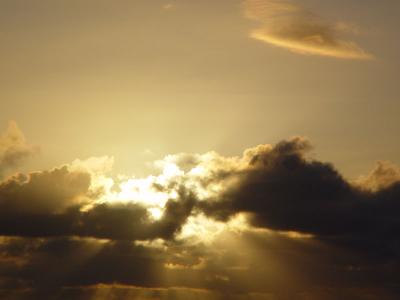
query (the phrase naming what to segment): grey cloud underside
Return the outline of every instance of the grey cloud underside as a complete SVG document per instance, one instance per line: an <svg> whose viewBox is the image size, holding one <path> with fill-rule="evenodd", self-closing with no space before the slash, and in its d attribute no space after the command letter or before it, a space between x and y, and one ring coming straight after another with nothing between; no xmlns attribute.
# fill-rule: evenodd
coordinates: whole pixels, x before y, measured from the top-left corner
<svg viewBox="0 0 400 300"><path fill-rule="evenodd" d="M290 141L284 141L276 145L272 151L264 153L260 153L254 157L252 163L255 167L240 174L241 179L239 184L221 196L219 201L199 203L207 215L222 220L226 220L231 216L239 212L248 212L251 216L250 220L253 226L267 228L282 231L293 231L311 234L318 240L350 249L364 254L368 253L378 259L388 260L393 259L398 260L400 256L400 240L397 233L400 229L400 221L398 217L400 210L400 183L397 181L374 192L359 186L352 185L341 176L331 164L306 160L305 155L308 148L302 140L296 139Z"/></svg>
<svg viewBox="0 0 400 300"><path fill-rule="evenodd" d="M219 195L200 201L195 191L182 186L177 198L168 200L163 217L157 221L151 219L145 207L138 204L95 204L91 209L83 209L92 196L89 190L91 179L89 173L73 171L66 167L10 178L0 185L0 235L4 236L0 244L0 294L5 299L55 299L53 295L70 299L84 299L93 293L92 286L98 284L119 284L141 288L165 288L179 286L191 289L206 289L216 292L216 299L244 299L239 296L251 292L266 294L253 299L304 299L311 297L319 300L344 298L363 299L396 299L400 293L398 282L400 266L399 212L400 208L400 184L394 171L378 168L360 185L351 184L330 164L308 159L307 154L311 147L302 137L280 142L272 148L256 148L251 151L247 166L228 172L212 172L202 183L205 187L216 182L226 187ZM216 220L227 221L238 213L247 213L252 228L265 228L273 231L247 231L225 239L218 239L210 245L191 245L175 238L189 216L203 213ZM164 239L164 248L141 246L133 241L158 239ZM293 239L280 234L285 231L293 231L314 235L309 239ZM161 298L162 294L170 292L157 290L153 296ZM130 294L121 287L112 293ZM166 264L180 267L168 269ZM366 188L373 181L373 189ZM108 242L97 241L108 238Z"/></svg>
<svg viewBox="0 0 400 300"><path fill-rule="evenodd" d="M81 210L87 203L83 201L79 203L75 199L89 194L90 177L88 173L69 171L67 167L31 174L28 180L23 175L12 178L0 185L0 235L11 236L40 237L77 236L116 240L143 240L160 238L169 239L179 230L190 214L195 202L194 196L190 192L186 192L182 188L179 197L179 201L169 201L166 205L165 214L161 220L155 221L151 219L146 208L140 205L131 203L103 204L95 204L90 210Z"/></svg>
<svg viewBox="0 0 400 300"><path fill-rule="evenodd" d="M272 151L256 154L251 163L254 167L237 175L240 179L238 184L221 195L218 201L203 202L199 204L209 215L218 218L225 219L238 212L248 212L253 214L253 225L279 230L298 231L323 236L334 236L361 235L374 233L378 235L391 235L400 228L400 222L396 216L400 209L400 182L394 182L390 185L374 192L351 184L338 173L331 164L307 160L305 156L307 149L302 140L296 139L277 144Z"/></svg>
<svg viewBox="0 0 400 300"><path fill-rule="evenodd" d="M174 293L161 290L173 287L183 287L187 289L200 289L209 291L219 299L248 299L249 292L274 296L270 299L306 299L311 296L318 300L346 298L357 299L397 299L399 290L396 281L399 275L399 262L379 263L369 257L331 247L318 243L295 240L272 234L260 234L247 232L235 237L245 248L229 247L223 239L209 247L198 245L194 247L177 243L169 244L167 249L156 249L135 245L126 241L116 241L102 245L92 240L64 238L44 239L12 238L1 244L0 295L4 299L85 299L98 293L96 284L108 285L119 299L175 299ZM165 262L172 262L190 267L202 259L206 261L202 268L166 269ZM214 299L208 294L196 293L197 299ZM241 268L244 259L251 268ZM137 291L132 294L128 287L136 287ZM266 299L260 296L249 299ZM139 298L144 292L148 297ZM121 287L113 288L117 284ZM15 293L18 297L12 298Z"/></svg>

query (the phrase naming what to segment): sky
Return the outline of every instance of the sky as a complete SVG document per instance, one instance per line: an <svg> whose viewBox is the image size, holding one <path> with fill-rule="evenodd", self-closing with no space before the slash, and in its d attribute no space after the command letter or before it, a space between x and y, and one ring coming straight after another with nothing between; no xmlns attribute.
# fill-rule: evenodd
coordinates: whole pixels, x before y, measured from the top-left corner
<svg viewBox="0 0 400 300"><path fill-rule="evenodd" d="M400 228L400 149L399 54L400 2L393 0L221 0L217 1L105 0L0 0L0 299L127 299L239 299L270 300L399 299L400 242L397 233Z"/></svg>

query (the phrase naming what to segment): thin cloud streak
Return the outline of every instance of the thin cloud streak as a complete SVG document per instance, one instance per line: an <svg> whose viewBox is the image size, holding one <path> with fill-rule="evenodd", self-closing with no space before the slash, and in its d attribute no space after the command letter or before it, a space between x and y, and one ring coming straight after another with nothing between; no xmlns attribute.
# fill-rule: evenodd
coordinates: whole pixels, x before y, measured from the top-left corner
<svg viewBox="0 0 400 300"><path fill-rule="evenodd" d="M248 18L256 21L261 25L250 32L249 36L254 39L276 46L287 49L298 54L309 55L315 55L339 58L344 59L369 60L375 57L363 49L355 42L347 39L342 36L357 33L354 27L342 22L330 22L301 6L290 1L280 0L245 0L243 4L244 14Z"/></svg>

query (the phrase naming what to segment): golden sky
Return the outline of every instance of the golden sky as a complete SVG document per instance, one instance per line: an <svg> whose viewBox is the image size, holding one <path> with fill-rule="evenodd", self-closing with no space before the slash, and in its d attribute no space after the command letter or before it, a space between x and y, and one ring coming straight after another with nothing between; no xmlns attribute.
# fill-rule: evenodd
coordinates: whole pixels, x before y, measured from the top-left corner
<svg viewBox="0 0 400 300"><path fill-rule="evenodd" d="M273 142L295 135L305 135L314 141L322 158L333 161L350 177L368 170L375 160L383 158L398 162L399 143L397 138L398 120L398 25L397 14L399 7L396 1L231 1L89 1L2 1L0 5L2 71L0 81L1 102L0 121L4 126L9 119L16 120L30 138L41 146L44 155L34 167L39 168L94 155L115 155L116 168L122 172L143 172L144 152L152 152L157 159L168 153L218 151L227 154L237 154L250 145ZM323 55L327 51L337 58ZM280 12L285 6L293 9ZM251 9L256 11L250 19Z"/></svg>
<svg viewBox="0 0 400 300"><path fill-rule="evenodd" d="M243 299L268 300L398 299L400 288L397 282L400 266L399 242L400 182L399 54L400 2L393 0L230 0L208 1L181 0L171 1L149 0L0 0L0 181L0 299Z"/></svg>

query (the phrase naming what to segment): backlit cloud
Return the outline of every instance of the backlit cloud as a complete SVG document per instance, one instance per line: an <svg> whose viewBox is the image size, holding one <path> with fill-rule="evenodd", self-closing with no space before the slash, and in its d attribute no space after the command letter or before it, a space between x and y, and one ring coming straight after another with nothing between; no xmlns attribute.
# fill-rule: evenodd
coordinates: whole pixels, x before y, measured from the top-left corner
<svg viewBox="0 0 400 300"><path fill-rule="evenodd" d="M14 175L0 182L0 297L6 299L134 299L186 299L192 297L199 299L315 299L319 300L344 298L359 299L398 299L397 283L400 267L399 242L400 180L398 168L388 163L380 163L371 173L355 182L347 181L332 164L311 159L308 154L312 146L306 138L296 137L272 145L266 144L246 149L241 156L227 157L212 151L204 154L175 153L153 163L156 173L142 178L109 175L114 159L108 156L80 160L48 170Z"/></svg>
<svg viewBox="0 0 400 300"><path fill-rule="evenodd" d="M343 22L331 22L325 19L314 12L307 9L294 1L286 0L245 0L243 4L245 16L250 19L254 20L258 23L258 27L250 32L251 38L301 54L327 56L345 59L370 59L374 57L371 54L361 48L358 44L346 36L355 34L359 31L352 26Z"/></svg>
<svg viewBox="0 0 400 300"><path fill-rule="evenodd" d="M0 135L0 177L2 173L8 169L18 166L22 161L30 156L37 151L37 147L29 144L26 140L24 135L17 125L15 121L10 121L6 130L3 134Z"/></svg>

